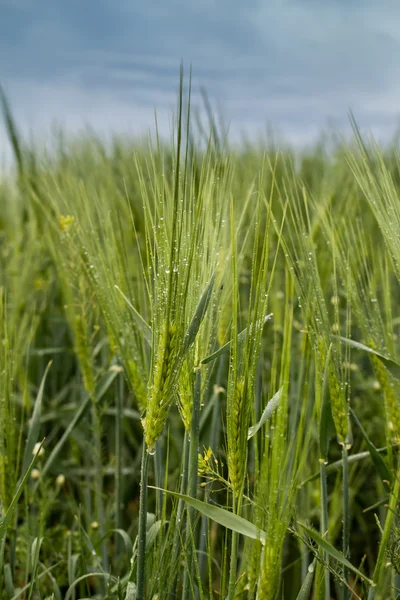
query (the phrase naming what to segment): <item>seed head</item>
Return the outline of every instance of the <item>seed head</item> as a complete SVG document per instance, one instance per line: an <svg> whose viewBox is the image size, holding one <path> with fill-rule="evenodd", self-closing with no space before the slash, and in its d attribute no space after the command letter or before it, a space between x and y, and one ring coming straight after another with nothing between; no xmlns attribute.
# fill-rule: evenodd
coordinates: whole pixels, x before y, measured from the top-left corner
<svg viewBox="0 0 400 600"><path fill-rule="evenodd" d="M93 398L95 394L95 378L93 369L92 356L87 323L85 317L78 314L75 318L75 334L76 352L78 357L84 385L85 389L89 395L89 396Z"/></svg>
<svg viewBox="0 0 400 600"><path fill-rule="evenodd" d="M349 423L349 418L347 402L345 392L341 386L338 372L332 359L330 360L329 367L329 375L328 380L331 404L332 415L339 443L344 446L348 444L348 439L350 430Z"/></svg>
<svg viewBox="0 0 400 600"><path fill-rule="evenodd" d="M145 418L141 421L144 428L146 444L149 452L153 451L156 442L162 431L166 421L173 401L174 375L174 369L176 368L177 348L177 328L175 324L165 324L159 342L157 357L154 369L153 383L149 392L149 399Z"/></svg>
<svg viewBox="0 0 400 600"><path fill-rule="evenodd" d="M125 361L125 369L129 383L136 397L136 398L139 407L143 412L146 408L147 400L147 392L146 387L136 361L129 359Z"/></svg>
<svg viewBox="0 0 400 600"><path fill-rule="evenodd" d="M190 432L192 420L193 394L193 373L190 368L188 360L185 360L183 364L179 379L179 401L178 406L185 429Z"/></svg>
<svg viewBox="0 0 400 600"><path fill-rule="evenodd" d="M229 475L234 495L238 497L242 488L244 477L245 467L247 456L247 437L244 433L244 427L247 435L246 402L246 383L243 376L238 381L235 389L230 400L231 405L229 417L228 432L228 465Z"/></svg>
<svg viewBox="0 0 400 600"><path fill-rule="evenodd" d="M391 380L389 373L380 359L375 355L371 354L370 356L375 373L380 387L375 389L382 388L384 393L384 400L386 417L388 433L395 444L400 444L400 407L397 399L398 395L395 391L395 382Z"/></svg>

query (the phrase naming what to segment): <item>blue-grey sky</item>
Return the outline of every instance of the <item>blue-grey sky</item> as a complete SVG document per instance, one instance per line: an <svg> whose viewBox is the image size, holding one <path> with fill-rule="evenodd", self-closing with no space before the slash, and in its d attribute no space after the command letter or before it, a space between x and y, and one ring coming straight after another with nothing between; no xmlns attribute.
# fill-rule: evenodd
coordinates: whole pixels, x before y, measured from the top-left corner
<svg viewBox="0 0 400 600"><path fill-rule="evenodd" d="M180 61L193 68L194 99L198 102L198 86L205 86L213 104L222 110L233 137L245 132L251 136L264 132L268 124L288 141L302 144L313 140L323 128L334 127L345 131L348 127L348 110L352 110L362 126L371 130L379 138L391 137L397 127L400 108L400 4L397 0L255 0L143 0L0 0L0 81L7 94L23 133L48 131L55 120L70 131L79 131L85 123L106 134L112 131L142 133L154 128L154 107L157 111L161 131L166 133L176 104ZM0 128L0 143L4 153L4 134Z"/></svg>

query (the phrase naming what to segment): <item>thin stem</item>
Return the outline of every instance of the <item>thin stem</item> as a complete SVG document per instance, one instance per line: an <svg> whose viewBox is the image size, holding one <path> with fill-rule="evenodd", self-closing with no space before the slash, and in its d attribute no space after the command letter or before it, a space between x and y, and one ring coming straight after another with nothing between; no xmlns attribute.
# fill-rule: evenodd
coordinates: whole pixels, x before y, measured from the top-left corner
<svg viewBox="0 0 400 600"><path fill-rule="evenodd" d="M236 531L232 531L231 546L230 568L228 590L228 595L227 600L233 600L236 586L237 566L238 540L238 535ZM239 510L239 503L235 497L233 499L233 505L232 509L234 514L238 514Z"/></svg>
<svg viewBox="0 0 400 600"><path fill-rule="evenodd" d="M176 597L173 590L176 577L176 572L174 568L178 561L180 546L180 538L185 504L184 500L179 499L176 513L174 533L172 549L172 564L171 575L170 575L168 588L170 591L170 597ZM187 490L188 476L189 452L189 437L187 432L185 429L183 448L183 452L181 476L180 494L185 494Z"/></svg>
<svg viewBox="0 0 400 600"><path fill-rule="evenodd" d="M6 537L4 536L0 543L0 568L2 572L3 570L4 561L5 549L5 545ZM3 591L3 578L0 578L0 598ZM4 515L0 513L2 517Z"/></svg>
<svg viewBox="0 0 400 600"><path fill-rule="evenodd" d="M102 459L101 461L101 421L98 407L96 399L92 398L92 420L94 433L95 459L95 473L94 477L95 481L96 511L96 519L98 523L100 536L103 538L105 535L105 522L103 502L102 498L103 488ZM101 545L102 565L106 573L108 570L108 557L106 540L105 538Z"/></svg>
<svg viewBox="0 0 400 600"><path fill-rule="evenodd" d="M115 454L116 458L115 475L115 525L116 529L121 528L122 520L121 510L122 508L122 435L123 413L124 378L120 376L119 381L117 397L115 432ZM120 552L121 546L120 537L117 533L115 537L116 551L117 557Z"/></svg>
<svg viewBox="0 0 400 600"><path fill-rule="evenodd" d="M197 368L196 373L191 429L189 453L189 474L188 495L195 498L197 493L199 440L200 422L201 377L201 371ZM193 507L189 507L187 515L186 536L187 565L184 574L182 600L186 600L189 596L190 579L188 574L192 572L193 561L192 540L194 539L192 522L193 524L196 512Z"/></svg>
<svg viewBox="0 0 400 600"><path fill-rule="evenodd" d="M162 458L164 454L163 451L163 444L164 440L162 434L156 443L156 450L153 458L154 460L154 470L155 484L157 488L163 488L163 483L164 479ZM163 492L159 489L156 492L156 512L161 513L163 502Z"/></svg>
<svg viewBox="0 0 400 600"><path fill-rule="evenodd" d="M212 449L217 447L221 429L220 416L220 394L218 393L212 413L211 425L208 445ZM209 519L204 515L202 518L199 545L199 566L201 574L204 575L204 571L206 564L206 559L207 555L206 550L206 543ZM220 386L223 379L223 374L225 367L225 358L223 354L220 358L216 380L217 385ZM204 499L207 500L207 489L205 489Z"/></svg>
<svg viewBox="0 0 400 600"><path fill-rule="evenodd" d="M349 490L348 460L348 453L347 448L343 445L342 455L343 463L343 549L343 555L348 559L349 552L350 524ZM343 600L348 600L349 592L347 586L343 586L342 595ZM347 583L349 576L348 568L344 566L343 577Z"/></svg>
<svg viewBox="0 0 400 600"><path fill-rule="evenodd" d="M137 586L136 600L145 600L145 578L146 556L146 544L147 522L148 483L148 473L149 455L146 449L145 441L143 439L143 450L141 466L140 493L139 516L138 549L137 572L136 584Z"/></svg>
<svg viewBox="0 0 400 600"><path fill-rule="evenodd" d="M327 479L327 470L325 461L322 459L320 466L320 480L321 500L322 504L321 509L321 535L328 539L328 502ZM324 566L325 592L325 600L330 600L330 575L328 567L329 565L329 555L324 551L324 561L327 566Z"/></svg>

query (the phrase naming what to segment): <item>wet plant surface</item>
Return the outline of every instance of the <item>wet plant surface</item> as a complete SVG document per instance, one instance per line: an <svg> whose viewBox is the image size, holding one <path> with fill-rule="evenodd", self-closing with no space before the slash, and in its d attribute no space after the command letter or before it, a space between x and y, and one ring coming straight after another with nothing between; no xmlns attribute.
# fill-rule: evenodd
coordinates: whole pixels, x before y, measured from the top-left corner
<svg viewBox="0 0 400 600"><path fill-rule="evenodd" d="M352 145L297 153L270 148L230 149L212 135L205 151L185 123L190 122L181 94L177 126L170 144L115 143L107 148L94 138L63 144L51 159L21 142L5 100L3 108L18 170L0 183L0 598L39 598L188 599L397 598L399 585L399 499L400 387L399 327L400 235L399 166L397 152L362 141L355 125Z"/></svg>

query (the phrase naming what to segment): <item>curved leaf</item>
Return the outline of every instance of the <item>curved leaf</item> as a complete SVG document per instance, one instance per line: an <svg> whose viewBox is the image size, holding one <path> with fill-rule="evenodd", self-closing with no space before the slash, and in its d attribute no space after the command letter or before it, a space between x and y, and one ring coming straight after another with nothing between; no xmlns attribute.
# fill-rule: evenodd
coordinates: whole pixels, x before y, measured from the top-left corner
<svg viewBox="0 0 400 600"><path fill-rule="evenodd" d="M216 272L212 276L203 293L196 308L195 313L184 337L181 354L181 356L186 356L187 351L194 342L202 321L206 313L212 294L212 292L216 276Z"/></svg>
<svg viewBox="0 0 400 600"><path fill-rule="evenodd" d="M260 540L264 545L266 538L266 532L265 532L249 521L224 509L204 502L196 499L189 496L151 486L148 486L154 489L165 492L181 499L204 515L226 528L253 539Z"/></svg>
<svg viewBox="0 0 400 600"><path fill-rule="evenodd" d="M393 480L393 475L385 461L382 457L378 450L373 443L372 443L358 418L353 409L350 408L351 413L358 426L367 445L371 458L378 473L383 483L392 484Z"/></svg>
<svg viewBox="0 0 400 600"><path fill-rule="evenodd" d="M142 332L146 341L151 348L152 345L152 332L151 328L148 324L136 309L127 297L117 285L114 285L115 288L121 295L130 309L135 320L139 328Z"/></svg>
<svg viewBox="0 0 400 600"><path fill-rule="evenodd" d="M0 543L1 543L6 533L7 528L11 520L14 511L25 486L29 477L33 467L39 455L43 442L43 440L28 467L9 506L4 518L0 523Z"/></svg>
<svg viewBox="0 0 400 600"><path fill-rule="evenodd" d="M118 579L115 577L106 573L98 572L92 572L83 575L78 578L71 584L66 593L65 600L68 600L71 596L73 592L75 587L81 582L87 579L97 577L103 579L107 581L111 581L114 583L118 583Z"/></svg>
<svg viewBox="0 0 400 600"><path fill-rule="evenodd" d="M41 409L45 383L52 361L50 361L47 366L41 381L35 402L32 416L30 420L28 434L25 446L23 461L22 470L26 471L31 461L32 456L36 443L38 442L41 422Z"/></svg>
<svg viewBox="0 0 400 600"><path fill-rule="evenodd" d="M281 387L268 402L266 407L263 412L261 417L257 424L251 426L248 430L248 440L256 434L259 430L266 422L269 418L270 419L273 413L277 408L283 391L283 387Z"/></svg>
<svg viewBox="0 0 400 600"><path fill-rule="evenodd" d="M332 557L334 559L351 570L355 573L364 581L365 581L371 585L374 583L369 578L355 567L343 554L333 546L314 529L301 522L297 522L298 525L305 530L308 535L317 543L319 547Z"/></svg>
<svg viewBox="0 0 400 600"><path fill-rule="evenodd" d="M314 578L315 571L317 563L316 557L310 565L309 565L307 574L304 580L300 590L297 596L296 600L309 600L313 582Z"/></svg>
<svg viewBox="0 0 400 600"><path fill-rule="evenodd" d="M339 339L344 343L356 349L361 350L367 352L376 356L382 361L385 366L396 379L400 380L400 364L392 359L387 357L367 346L359 342L340 336L334 336Z"/></svg>
<svg viewBox="0 0 400 600"><path fill-rule="evenodd" d="M206 364L214 360L219 356L228 352L229 352L231 345L231 341L229 341L213 353L200 361L201 364ZM245 328L238 334L237 338L238 344L242 343L246 338L248 328ZM273 317L273 313L269 313L264 319L264 324ZM250 334L251 332L251 326L250 328Z"/></svg>

